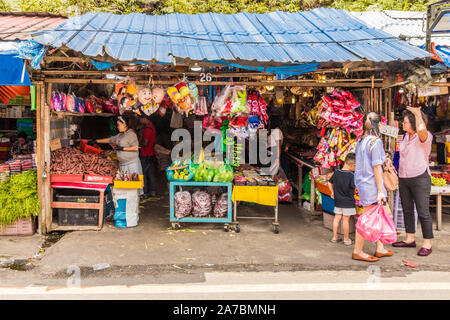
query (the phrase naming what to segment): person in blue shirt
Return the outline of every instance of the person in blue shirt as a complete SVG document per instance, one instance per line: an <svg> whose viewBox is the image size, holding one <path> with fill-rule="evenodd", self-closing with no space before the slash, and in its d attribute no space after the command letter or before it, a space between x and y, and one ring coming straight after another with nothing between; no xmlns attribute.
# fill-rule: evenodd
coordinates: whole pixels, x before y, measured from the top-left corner
<svg viewBox="0 0 450 320"><path fill-rule="evenodd" d="M384 208L386 212L390 213L390 208L386 205L387 193L383 183L382 172L382 166L385 162L386 158L380 131L381 127L381 115L371 112L364 117L364 133L357 143L356 148L355 185L358 191L360 198L360 203L363 207L363 214L379 204L384 204ZM369 255L363 251L363 248L365 239L356 230L355 235L355 244L352 259L370 262L378 261L382 257L392 256L395 252L386 250L381 242L377 240L376 247L376 251L374 256Z"/></svg>

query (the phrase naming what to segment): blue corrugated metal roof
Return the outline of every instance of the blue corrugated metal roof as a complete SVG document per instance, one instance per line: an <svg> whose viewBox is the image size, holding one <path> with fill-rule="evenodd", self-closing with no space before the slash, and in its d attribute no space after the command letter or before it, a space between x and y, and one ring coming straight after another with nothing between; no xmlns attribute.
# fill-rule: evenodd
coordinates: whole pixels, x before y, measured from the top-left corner
<svg viewBox="0 0 450 320"><path fill-rule="evenodd" d="M404 42L383 31L368 26L344 10L320 8L304 12L289 13L279 11L263 14L246 13L226 14L206 13L193 15L183 14L172 14L157 16L152 16L136 13L125 15L116 15L108 13L87 13L79 17L72 18L51 31L34 33L34 38L37 42L55 47L65 46L91 57L108 56L121 61L156 61L168 63L172 62L172 57L202 61L203 60L247 61L287 63L360 61L364 59L375 61L411 60L428 56L427 52Z"/></svg>

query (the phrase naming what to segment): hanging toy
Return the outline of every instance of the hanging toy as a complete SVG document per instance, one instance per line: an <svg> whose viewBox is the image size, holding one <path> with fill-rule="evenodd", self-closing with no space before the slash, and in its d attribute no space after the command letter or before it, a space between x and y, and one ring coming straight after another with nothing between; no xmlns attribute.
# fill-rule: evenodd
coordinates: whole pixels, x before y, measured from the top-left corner
<svg viewBox="0 0 450 320"><path fill-rule="evenodd" d="M194 99L196 103L199 103L199 95L198 88L195 83L191 82L187 84L189 91L191 95Z"/></svg>
<svg viewBox="0 0 450 320"><path fill-rule="evenodd" d="M164 89L159 87L154 87L156 88L153 88L151 92L152 92L152 97L154 102L159 105L163 101L165 94Z"/></svg>
<svg viewBox="0 0 450 320"><path fill-rule="evenodd" d="M129 83L126 87L126 93L130 95L131 96L132 96L136 95L137 91L137 87L135 83L133 82Z"/></svg>
<svg viewBox="0 0 450 320"><path fill-rule="evenodd" d="M183 97L187 97L188 96L190 92L187 86L184 82L181 82L174 86L176 87L176 88Z"/></svg>
<svg viewBox="0 0 450 320"><path fill-rule="evenodd" d="M127 88L125 84L121 83L117 83L115 86L115 92L117 99L120 96L125 95L127 90Z"/></svg>
<svg viewBox="0 0 450 320"><path fill-rule="evenodd" d="M167 89L167 93L172 102L177 103L178 103L178 101L182 99L182 96L178 90L175 86L172 86Z"/></svg>

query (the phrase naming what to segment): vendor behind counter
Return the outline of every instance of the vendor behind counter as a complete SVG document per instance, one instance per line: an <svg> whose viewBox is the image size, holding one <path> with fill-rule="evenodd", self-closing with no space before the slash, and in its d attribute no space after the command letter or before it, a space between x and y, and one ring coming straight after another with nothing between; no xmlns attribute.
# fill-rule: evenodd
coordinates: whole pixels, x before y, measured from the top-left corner
<svg viewBox="0 0 450 320"><path fill-rule="evenodd" d="M115 145L115 149L117 153L117 157L119 162L120 170L123 172L138 173L136 174L142 175L143 173L141 163L139 157L139 143L138 138L134 130L129 127L129 118L124 116L119 116L117 122L118 134L109 138L101 139L96 140L97 143L110 143Z"/></svg>
<svg viewBox="0 0 450 320"><path fill-rule="evenodd" d="M22 131L18 133L17 138L17 139L12 146L11 151L10 149L10 154L12 158L15 158L20 155L25 155L32 154L33 152L33 145L32 141L30 141L26 133Z"/></svg>

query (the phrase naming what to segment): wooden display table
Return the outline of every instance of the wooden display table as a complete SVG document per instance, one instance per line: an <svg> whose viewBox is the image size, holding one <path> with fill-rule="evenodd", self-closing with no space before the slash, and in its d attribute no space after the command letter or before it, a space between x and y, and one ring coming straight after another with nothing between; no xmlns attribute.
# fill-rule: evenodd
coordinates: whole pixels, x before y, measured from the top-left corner
<svg viewBox="0 0 450 320"><path fill-rule="evenodd" d="M302 191L301 193L303 182L303 166L313 169L317 168L316 166L310 163L291 154L287 153L286 156L287 158L298 166L298 185L291 182L293 187L297 188L298 192L298 205L301 209L302 199ZM311 214L310 218L313 219L314 217L323 214L320 212L315 212L315 182L313 177L311 177L310 206L310 214Z"/></svg>
<svg viewBox="0 0 450 320"><path fill-rule="evenodd" d="M233 189L232 198L234 205L233 223L235 226L235 230L239 232L237 217L237 202L240 201L254 203L267 206L274 206L274 218L268 217L245 217L241 216L240 219L258 219L275 220L272 224L274 233L278 234L280 229L278 218L278 186L242 186L234 185Z"/></svg>
<svg viewBox="0 0 450 320"><path fill-rule="evenodd" d="M97 231L102 229L103 225L104 203L104 194L109 184L105 183L79 182L56 182L51 184L51 209L86 209L97 210L99 211L98 218L98 225L94 226L59 226L55 221L51 225L51 231L74 231L95 230ZM99 191L99 203L88 203L66 202L54 201L53 199L54 189L74 189L95 191Z"/></svg>
<svg viewBox="0 0 450 320"><path fill-rule="evenodd" d="M431 189L430 195L436 195L436 203L437 223L437 230L442 230L442 196L450 195L450 185L446 185L448 186L441 186L443 187L436 186L432 186ZM450 207L449 205L445 205L444 207Z"/></svg>

